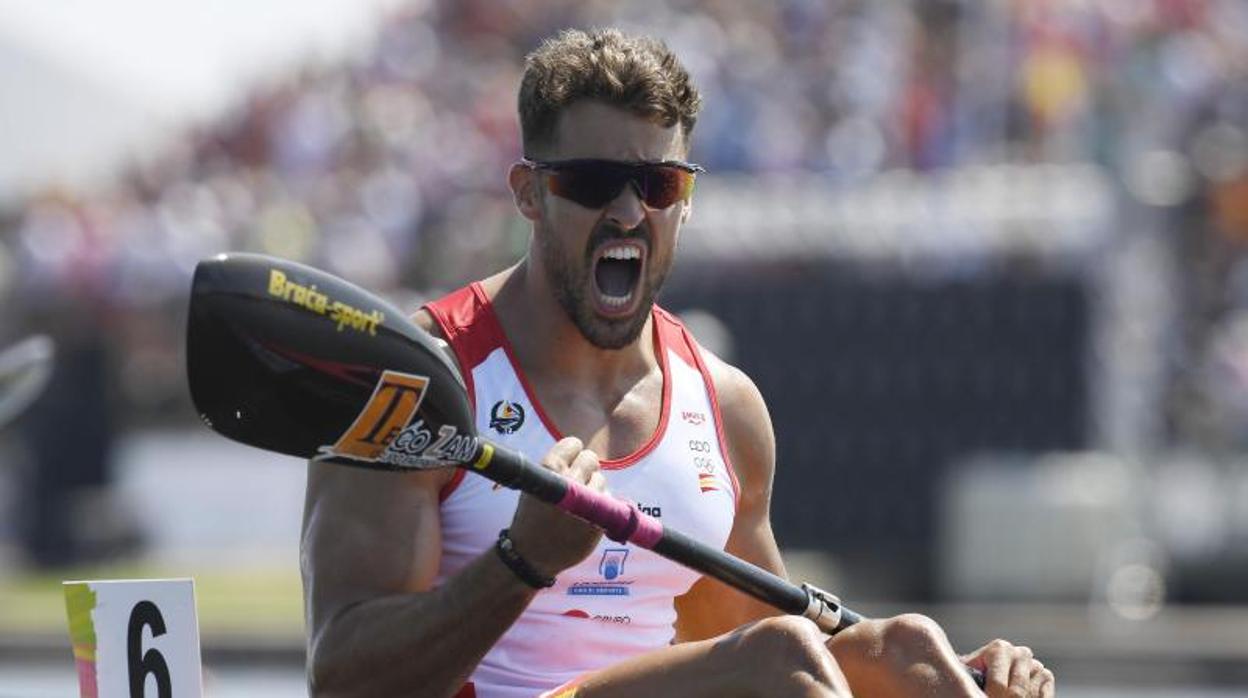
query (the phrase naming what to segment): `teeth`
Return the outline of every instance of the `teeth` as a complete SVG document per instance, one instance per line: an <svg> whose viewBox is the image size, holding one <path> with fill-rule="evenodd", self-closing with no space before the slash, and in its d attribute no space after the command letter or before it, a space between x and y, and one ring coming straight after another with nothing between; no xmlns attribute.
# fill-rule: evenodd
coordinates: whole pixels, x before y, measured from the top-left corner
<svg viewBox="0 0 1248 698"><path fill-rule="evenodd" d="M606 258L620 260L640 259L641 253L640 248L629 245L611 247L603 252L603 257Z"/></svg>
<svg viewBox="0 0 1248 698"><path fill-rule="evenodd" d="M601 297L605 305L612 307L621 307L627 304L631 299L633 294L631 292L624 296L614 296L606 294L602 294Z"/></svg>

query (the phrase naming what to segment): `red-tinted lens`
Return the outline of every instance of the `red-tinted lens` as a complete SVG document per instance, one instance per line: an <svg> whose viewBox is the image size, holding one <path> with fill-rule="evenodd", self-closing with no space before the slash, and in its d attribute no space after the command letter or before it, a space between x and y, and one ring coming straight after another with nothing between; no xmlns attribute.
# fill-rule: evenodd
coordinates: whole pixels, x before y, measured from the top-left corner
<svg viewBox="0 0 1248 698"><path fill-rule="evenodd" d="M626 184L631 182L646 205L653 209L664 209L691 196L695 178L694 173L677 165L650 163L624 163L607 160L587 160L546 163L538 165L553 172L549 184L551 193L589 208L603 208L618 196Z"/></svg>
<svg viewBox="0 0 1248 698"><path fill-rule="evenodd" d="M643 199L647 206L654 209L665 209L680 201L688 198L692 193L695 174L679 167L670 165L643 165L638 167L637 175L634 179L638 184Z"/></svg>

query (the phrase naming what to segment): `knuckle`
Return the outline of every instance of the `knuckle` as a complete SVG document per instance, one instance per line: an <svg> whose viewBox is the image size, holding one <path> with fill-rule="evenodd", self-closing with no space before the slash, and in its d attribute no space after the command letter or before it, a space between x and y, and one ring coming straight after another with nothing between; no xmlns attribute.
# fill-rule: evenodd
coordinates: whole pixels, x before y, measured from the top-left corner
<svg viewBox="0 0 1248 698"><path fill-rule="evenodd" d="M588 483L594 475L599 474L599 468L597 456L591 451L581 451L572 462L567 471L568 475L584 483Z"/></svg>
<svg viewBox="0 0 1248 698"><path fill-rule="evenodd" d="M550 452L557 453L561 458L570 459L583 449L583 445L579 438L575 437L567 437L557 442Z"/></svg>
<svg viewBox="0 0 1248 698"><path fill-rule="evenodd" d="M584 450L581 441L575 437L568 437L555 444L547 453L542 461L543 465L558 472L562 472L573 466L577 459Z"/></svg>
<svg viewBox="0 0 1248 698"><path fill-rule="evenodd" d="M542 458L541 465L546 468L557 472L561 472L567 468L569 464L569 459L558 446L553 448Z"/></svg>
<svg viewBox="0 0 1248 698"><path fill-rule="evenodd" d="M1034 656L1032 649L1027 646L1015 646L1014 651L1015 655L1018 657L1029 660L1033 658Z"/></svg>
<svg viewBox="0 0 1248 698"><path fill-rule="evenodd" d="M574 461L575 464L589 472L597 471L600 467L600 458L593 450L585 449L578 453Z"/></svg>

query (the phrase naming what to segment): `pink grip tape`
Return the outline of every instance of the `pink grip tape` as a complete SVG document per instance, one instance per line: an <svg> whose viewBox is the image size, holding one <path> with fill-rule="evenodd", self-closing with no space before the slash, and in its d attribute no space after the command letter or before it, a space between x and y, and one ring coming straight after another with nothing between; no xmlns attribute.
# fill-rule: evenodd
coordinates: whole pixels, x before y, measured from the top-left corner
<svg viewBox="0 0 1248 698"><path fill-rule="evenodd" d="M639 510L635 503L621 500L592 490L580 483L569 482L567 492L557 505L561 509L601 527L610 539L617 542L632 542L646 549L653 548L662 537L663 527L658 520Z"/></svg>

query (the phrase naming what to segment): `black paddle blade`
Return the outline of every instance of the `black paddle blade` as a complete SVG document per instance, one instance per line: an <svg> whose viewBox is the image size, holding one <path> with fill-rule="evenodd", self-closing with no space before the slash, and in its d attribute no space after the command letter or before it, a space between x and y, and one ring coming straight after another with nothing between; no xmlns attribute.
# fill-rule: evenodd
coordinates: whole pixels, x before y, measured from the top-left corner
<svg viewBox="0 0 1248 698"><path fill-rule="evenodd" d="M345 280L301 264L260 255L232 253L201 262L194 273L188 318L187 367L191 397L204 422L217 432L248 445L303 458L328 459L359 466L386 469L431 468L467 462L477 446L472 412L461 376L433 337L416 326L395 307Z"/></svg>

